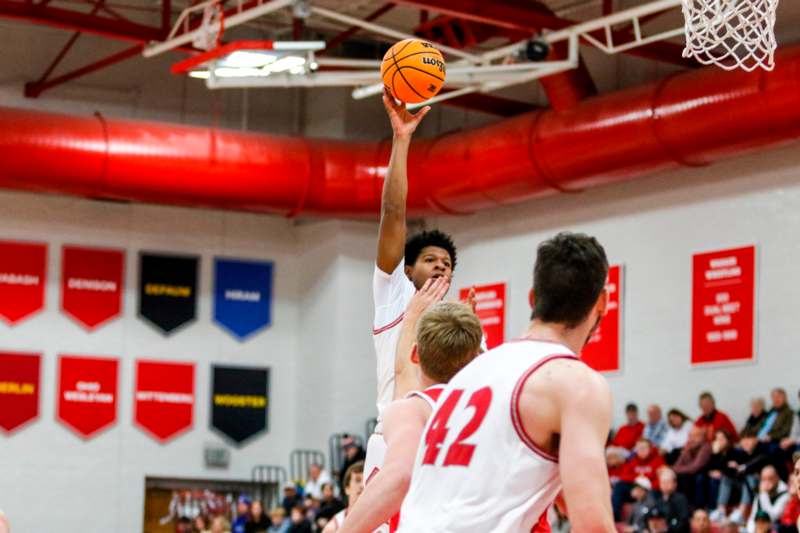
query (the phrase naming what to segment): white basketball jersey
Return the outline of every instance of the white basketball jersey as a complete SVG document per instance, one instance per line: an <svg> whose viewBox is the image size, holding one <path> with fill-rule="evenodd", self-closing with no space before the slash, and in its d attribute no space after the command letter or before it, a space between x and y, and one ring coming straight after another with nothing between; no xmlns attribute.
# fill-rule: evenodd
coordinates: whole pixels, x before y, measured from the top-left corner
<svg viewBox="0 0 800 533"><path fill-rule="evenodd" d="M399 532L404 533L487 533L530 532L539 524L544 524L546 513L561 488L557 458L536 446L522 428L518 410L519 395L527 378L550 360L576 357L563 345L526 339L509 342L477 357L452 379L441 394L420 442L410 487L401 509Z"/></svg>
<svg viewBox="0 0 800 533"><path fill-rule="evenodd" d="M368 441L367 452L367 456L365 462L365 471L367 474L365 478L365 486L369 484L370 480L377 474L383 466L387 448L385 441L382 434L376 432L371 435ZM413 391L408 393L404 398L418 397L427 402L432 411L441 393L444 389L444 385L438 384L430 387L422 391ZM394 517L390 523L386 524L375 530L375 533L392 533L397 530L398 517Z"/></svg>
<svg viewBox="0 0 800 533"><path fill-rule="evenodd" d="M404 267L406 263L402 259L391 274L387 274L375 266L373 281L373 293L375 310L373 326L373 338L376 356L377 370L377 404L379 421L383 409L393 400L394 388L395 357L400 334L402 320L407 306L415 293L415 287L405 274Z"/></svg>
<svg viewBox="0 0 800 533"><path fill-rule="evenodd" d="M346 508L333 516L332 520L335 525L337 530L343 527L347 512Z"/></svg>

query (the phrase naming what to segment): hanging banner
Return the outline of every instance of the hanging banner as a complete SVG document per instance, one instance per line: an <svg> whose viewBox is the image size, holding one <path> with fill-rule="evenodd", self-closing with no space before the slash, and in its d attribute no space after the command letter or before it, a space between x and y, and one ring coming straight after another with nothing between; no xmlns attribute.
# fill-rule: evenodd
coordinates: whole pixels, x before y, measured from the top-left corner
<svg viewBox="0 0 800 533"><path fill-rule="evenodd" d="M44 305L46 278L47 248L46 244L9 241L0 241L0 318L13 325L43 309Z"/></svg>
<svg viewBox="0 0 800 533"><path fill-rule="evenodd" d="M273 266L271 262L236 260L216 258L214 265L214 320L238 339L243 340L271 323L272 280Z"/></svg>
<svg viewBox="0 0 800 533"><path fill-rule="evenodd" d="M265 368L220 366L212 364L211 426L238 445L268 428L268 419L269 369Z"/></svg>
<svg viewBox="0 0 800 533"><path fill-rule="evenodd" d="M596 371L603 372L615 372L621 369L621 347L622 331L621 308L624 271L622 265L611 265L609 269L607 287L609 294L609 299L606 316L602 320L581 353L581 360Z"/></svg>
<svg viewBox="0 0 800 533"><path fill-rule="evenodd" d="M691 360L692 364L744 361L754 360L755 286L755 246L738 248L693 255L692 320L692 347Z"/></svg>
<svg viewBox="0 0 800 533"><path fill-rule="evenodd" d="M191 256L181 256L141 253L140 260L139 315L154 325L165 334L171 334L178 328L194 320L196 316L198 268L198 258Z"/></svg>
<svg viewBox="0 0 800 533"><path fill-rule="evenodd" d="M487 347L491 349L505 342L506 283L497 283L495 284L475 286L476 313L483 328ZM459 297L461 301L466 300L470 291L470 287L460 289Z"/></svg>
<svg viewBox="0 0 800 533"><path fill-rule="evenodd" d="M117 414L118 359L61 355L59 359L59 380L57 410L57 416L60 421L83 438L88 439L115 423Z"/></svg>
<svg viewBox="0 0 800 533"><path fill-rule="evenodd" d="M39 408L40 373L41 355L37 354L0 352L0 428L7 433L11 433L21 428L28 423L38 418Z"/></svg>
<svg viewBox="0 0 800 533"><path fill-rule="evenodd" d="M190 429L193 423L194 395L194 363L162 362L137 360L136 365L136 379L134 395L134 420L137 425L157 440L163 443Z"/></svg>
<svg viewBox="0 0 800 533"><path fill-rule="evenodd" d="M124 284L124 252L119 250L73 246L64 246L62 252L62 311L81 325L91 330L116 317L121 313Z"/></svg>

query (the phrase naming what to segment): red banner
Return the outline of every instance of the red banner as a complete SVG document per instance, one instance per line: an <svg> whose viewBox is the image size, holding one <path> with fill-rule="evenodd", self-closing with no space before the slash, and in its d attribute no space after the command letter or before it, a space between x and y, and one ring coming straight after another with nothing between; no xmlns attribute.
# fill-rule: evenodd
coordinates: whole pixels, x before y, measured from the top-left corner
<svg viewBox="0 0 800 533"><path fill-rule="evenodd" d="M83 438L90 438L100 431L114 424L117 414L118 359L100 358L61 355L59 359L59 380L57 414L59 420Z"/></svg>
<svg viewBox="0 0 800 533"><path fill-rule="evenodd" d="M47 244L6 241L0 241L0 316L12 325L41 310L44 306L44 299L46 280Z"/></svg>
<svg viewBox="0 0 800 533"><path fill-rule="evenodd" d="M475 286L476 296L476 313L482 325L486 339L487 347L491 349L503 343L505 339L505 324L506 284L501 282L496 284ZM469 293L470 288L461 288L460 293L460 300L465 300Z"/></svg>
<svg viewBox="0 0 800 533"><path fill-rule="evenodd" d="M693 255L692 328L692 364L698 364L753 360L754 354L755 281L755 246L739 248Z"/></svg>
<svg viewBox="0 0 800 533"><path fill-rule="evenodd" d="M38 417L39 407L40 370L41 355L37 354L29 354L0 352L0 428L9 433L17 430Z"/></svg>
<svg viewBox="0 0 800 533"><path fill-rule="evenodd" d="M592 368L601 372L612 372L619 371L621 367L621 310L623 279L623 269L621 265L613 265L609 267L607 287L609 294L609 301L606 315L601 321L598 327L581 353L581 359Z"/></svg>
<svg viewBox="0 0 800 533"><path fill-rule="evenodd" d="M64 246L62 258L62 310L80 324L91 330L119 315L121 311L123 289L124 252L118 250L72 246Z"/></svg>
<svg viewBox="0 0 800 533"><path fill-rule="evenodd" d="M136 364L136 381L134 403L135 407L134 420L137 425L160 442L165 442L190 429L193 423L194 393L194 364L190 363L156 362L139 360Z"/></svg>

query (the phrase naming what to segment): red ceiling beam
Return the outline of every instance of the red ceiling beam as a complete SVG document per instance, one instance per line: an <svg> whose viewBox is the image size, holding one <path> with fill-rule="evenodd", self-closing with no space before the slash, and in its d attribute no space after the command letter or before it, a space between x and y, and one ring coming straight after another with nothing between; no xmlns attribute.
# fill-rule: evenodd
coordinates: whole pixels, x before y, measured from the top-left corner
<svg viewBox="0 0 800 533"><path fill-rule="evenodd" d="M117 39L133 41L140 43L162 38L162 30L125 20L118 20L44 5L12 0L0 0L0 17L19 19L41 24Z"/></svg>
<svg viewBox="0 0 800 533"><path fill-rule="evenodd" d="M472 111L477 111L493 115L505 117L510 117L537 110L542 108L534 104L529 103L488 94L472 93L440 102L447 105ZM451 90L442 90L443 94Z"/></svg>
<svg viewBox="0 0 800 533"><path fill-rule="evenodd" d="M396 0L397 3L435 11L441 14L500 27L529 32L537 32L543 29L562 29L578 23L547 13L537 8L535 3L521 3L515 0L497 0L490 2L479 0ZM624 52L627 54L660 61L694 69L699 66L695 61L683 58L681 54L682 47L674 43L664 42L655 42ZM630 39L631 27L614 31L614 39ZM601 30L595 34L597 38L606 39Z"/></svg>
<svg viewBox="0 0 800 533"><path fill-rule="evenodd" d="M476 22L518 30L526 30L546 28L551 29L561 29L573 25L572 21L538 11L534 7L522 8L518 5L506 0L487 2L483 0L395 0L399 4L408 5L424 9L429 9L438 13Z"/></svg>
<svg viewBox="0 0 800 533"><path fill-rule="evenodd" d="M362 29L360 26L353 26L340 33L327 41L326 48L316 55L322 55L328 53L337 46L345 41ZM364 20L367 21L372 21L378 18L395 7L394 3L389 2L385 4L367 16Z"/></svg>
<svg viewBox="0 0 800 533"><path fill-rule="evenodd" d="M122 51L80 68L47 81L41 81L25 84L25 97L35 98L39 96L45 91L78 78L141 54L143 45L138 44Z"/></svg>

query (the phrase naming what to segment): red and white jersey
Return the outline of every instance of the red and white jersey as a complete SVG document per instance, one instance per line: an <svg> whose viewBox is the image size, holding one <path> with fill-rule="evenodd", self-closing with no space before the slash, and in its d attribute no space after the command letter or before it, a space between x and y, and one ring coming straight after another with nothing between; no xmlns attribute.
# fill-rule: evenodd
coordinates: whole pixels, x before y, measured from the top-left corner
<svg viewBox="0 0 800 533"><path fill-rule="evenodd" d="M365 486L369 484L370 480L378 473L383 466L387 448L385 441L381 433L376 432L371 435L367 447L367 457L365 461ZM444 389L444 385L438 384L429 387L422 391L413 391L408 393L404 398L405 399L416 397L423 399L428 404L432 411L441 393ZM398 517L396 517L389 523L384 525L377 529L375 533L392 533L397 530Z"/></svg>
<svg viewBox="0 0 800 533"><path fill-rule="evenodd" d="M400 533L500 533L540 531L542 520L561 488L557 457L537 447L522 429L519 412L519 396L526 380L547 362L560 358L576 358L569 349L559 344L523 339L506 343L476 358L456 375L442 392L420 442L410 487L401 509Z"/></svg>
<svg viewBox="0 0 800 533"><path fill-rule="evenodd" d="M413 284L406 275L404 270L405 261L401 260L392 273L388 274L379 269L376 264L373 279L373 292L375 312L373 326L373 338L377 363L377 397L378 419L380 420L383 409L393 400L395 380L395 357L401 329L400 325L407 307L416 290Z"/></svg>

